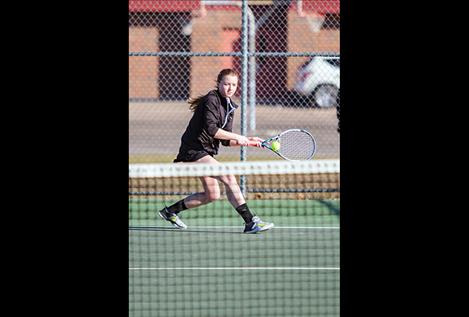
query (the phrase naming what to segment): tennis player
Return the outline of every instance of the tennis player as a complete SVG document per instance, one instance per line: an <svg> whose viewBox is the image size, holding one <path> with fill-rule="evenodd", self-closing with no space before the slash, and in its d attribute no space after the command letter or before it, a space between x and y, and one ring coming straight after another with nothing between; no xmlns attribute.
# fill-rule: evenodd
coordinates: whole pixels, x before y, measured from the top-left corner
<svg viewBox="0 0 469 317"><path fill-rule="evenodd" d="M260 144L263 140L257 137L246 137L232 132L234 110L239 107L231 99L237 90L239 77L233 69L223 69L218 75L216 82L216 88L204 95L189 100L190 108L194 113L181 139L181 144L178 155L174 162L190 162L212 164L221 164L213 157L218 154L219 144L226 146L247 146L249 141L256 141ZM264 222L252 213L248 207L234 175L227 175L223 176L200 177L205 192L192 194L170 206L162 209L159 214L162 218L173 224L176 228L183 229L187 228L178 215L181 211L198 207L212 202L220 198L220 190L218 181L224 184L229 202L243 219L245 223L244 233L254 233L264 231L274 227L273 223Z"/></svg>

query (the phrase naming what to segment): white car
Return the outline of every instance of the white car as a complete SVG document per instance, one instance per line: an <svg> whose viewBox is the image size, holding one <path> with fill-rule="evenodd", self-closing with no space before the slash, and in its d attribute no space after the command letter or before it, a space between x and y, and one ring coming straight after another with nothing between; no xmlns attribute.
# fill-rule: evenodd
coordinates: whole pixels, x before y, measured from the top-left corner
<svg viewBox="0 0 469 317"><path fill-rule="evenodd" d="M312 56L309 60L299 67L296 82L293 90L299 94L306 97L312 106L321 108L338 107L340 86L340 57L336 56Z"/></svg>

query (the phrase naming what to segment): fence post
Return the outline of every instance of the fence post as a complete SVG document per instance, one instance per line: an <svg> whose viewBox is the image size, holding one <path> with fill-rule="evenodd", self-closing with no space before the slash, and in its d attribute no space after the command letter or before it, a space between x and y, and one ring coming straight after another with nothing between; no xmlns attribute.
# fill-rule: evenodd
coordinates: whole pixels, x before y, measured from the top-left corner
<svg viewBox="0 0 469 317"><path fill-rule="evenodd" d="M241 86L241 135L247 136L246 122L247 112L246 114L247 106L247 96L248 69L248 59L247 26L248 28L247 19L247 0L242 0L242 11L241 9L242 21L241 40L242 46L241 50L242 52L242 72L241 79L242 77ZM244 196L246 196L246 176L242 175L240 177L240 189ZM240 153L240 161L246 161L246 147L241 146Z"/></svg>

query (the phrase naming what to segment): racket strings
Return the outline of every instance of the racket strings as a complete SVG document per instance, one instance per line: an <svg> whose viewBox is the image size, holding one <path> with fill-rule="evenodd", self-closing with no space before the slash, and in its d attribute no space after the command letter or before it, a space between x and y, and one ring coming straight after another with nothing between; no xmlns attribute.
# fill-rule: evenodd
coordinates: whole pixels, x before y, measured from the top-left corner
<svg viewBox="0 0 469 317"><path fill-rule="evenodd" d="M313 138L308 134L304 132L300 131L289 131L280 136L279 140L281 147L279 151L282 155L288 159L293 160L305 160L309 159L313 156L315 149L315 143Z"/></svg>

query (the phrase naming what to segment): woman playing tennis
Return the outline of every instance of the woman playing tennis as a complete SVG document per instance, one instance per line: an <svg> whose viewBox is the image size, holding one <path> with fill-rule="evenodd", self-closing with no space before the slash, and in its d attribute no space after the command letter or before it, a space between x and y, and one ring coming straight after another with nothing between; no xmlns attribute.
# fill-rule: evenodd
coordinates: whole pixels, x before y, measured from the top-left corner
<svg viewBox="0 0 469 317"><path fill-rule="evenodd" d="M258 147L263 140L257 137L246 137L232 132L233 120L233 113L238 106L232 102L231 98L237 90L239 77L233 69L223 69L217 76L217 87L205 95L189 100L190 108L194 113L181 139L181 144L178 155L174 162L190 162L210 164L220 164L214 157L218 152L220 142L223 146L246 146L253 141L258 142ZM177 215L183 210L195 208L214 201L220 198L220 190L218 181L224 184L229 202L244 220L245 224L244 233L254 233L264 231L274 227L273 223L264 222L257 216L253 215L249 209L234 175L225 175L225 176L200 177L205 192L192 194L170 206L162 209L159 214L162 218L173 224L176 228L183 229L188 228Z"/></svg>

